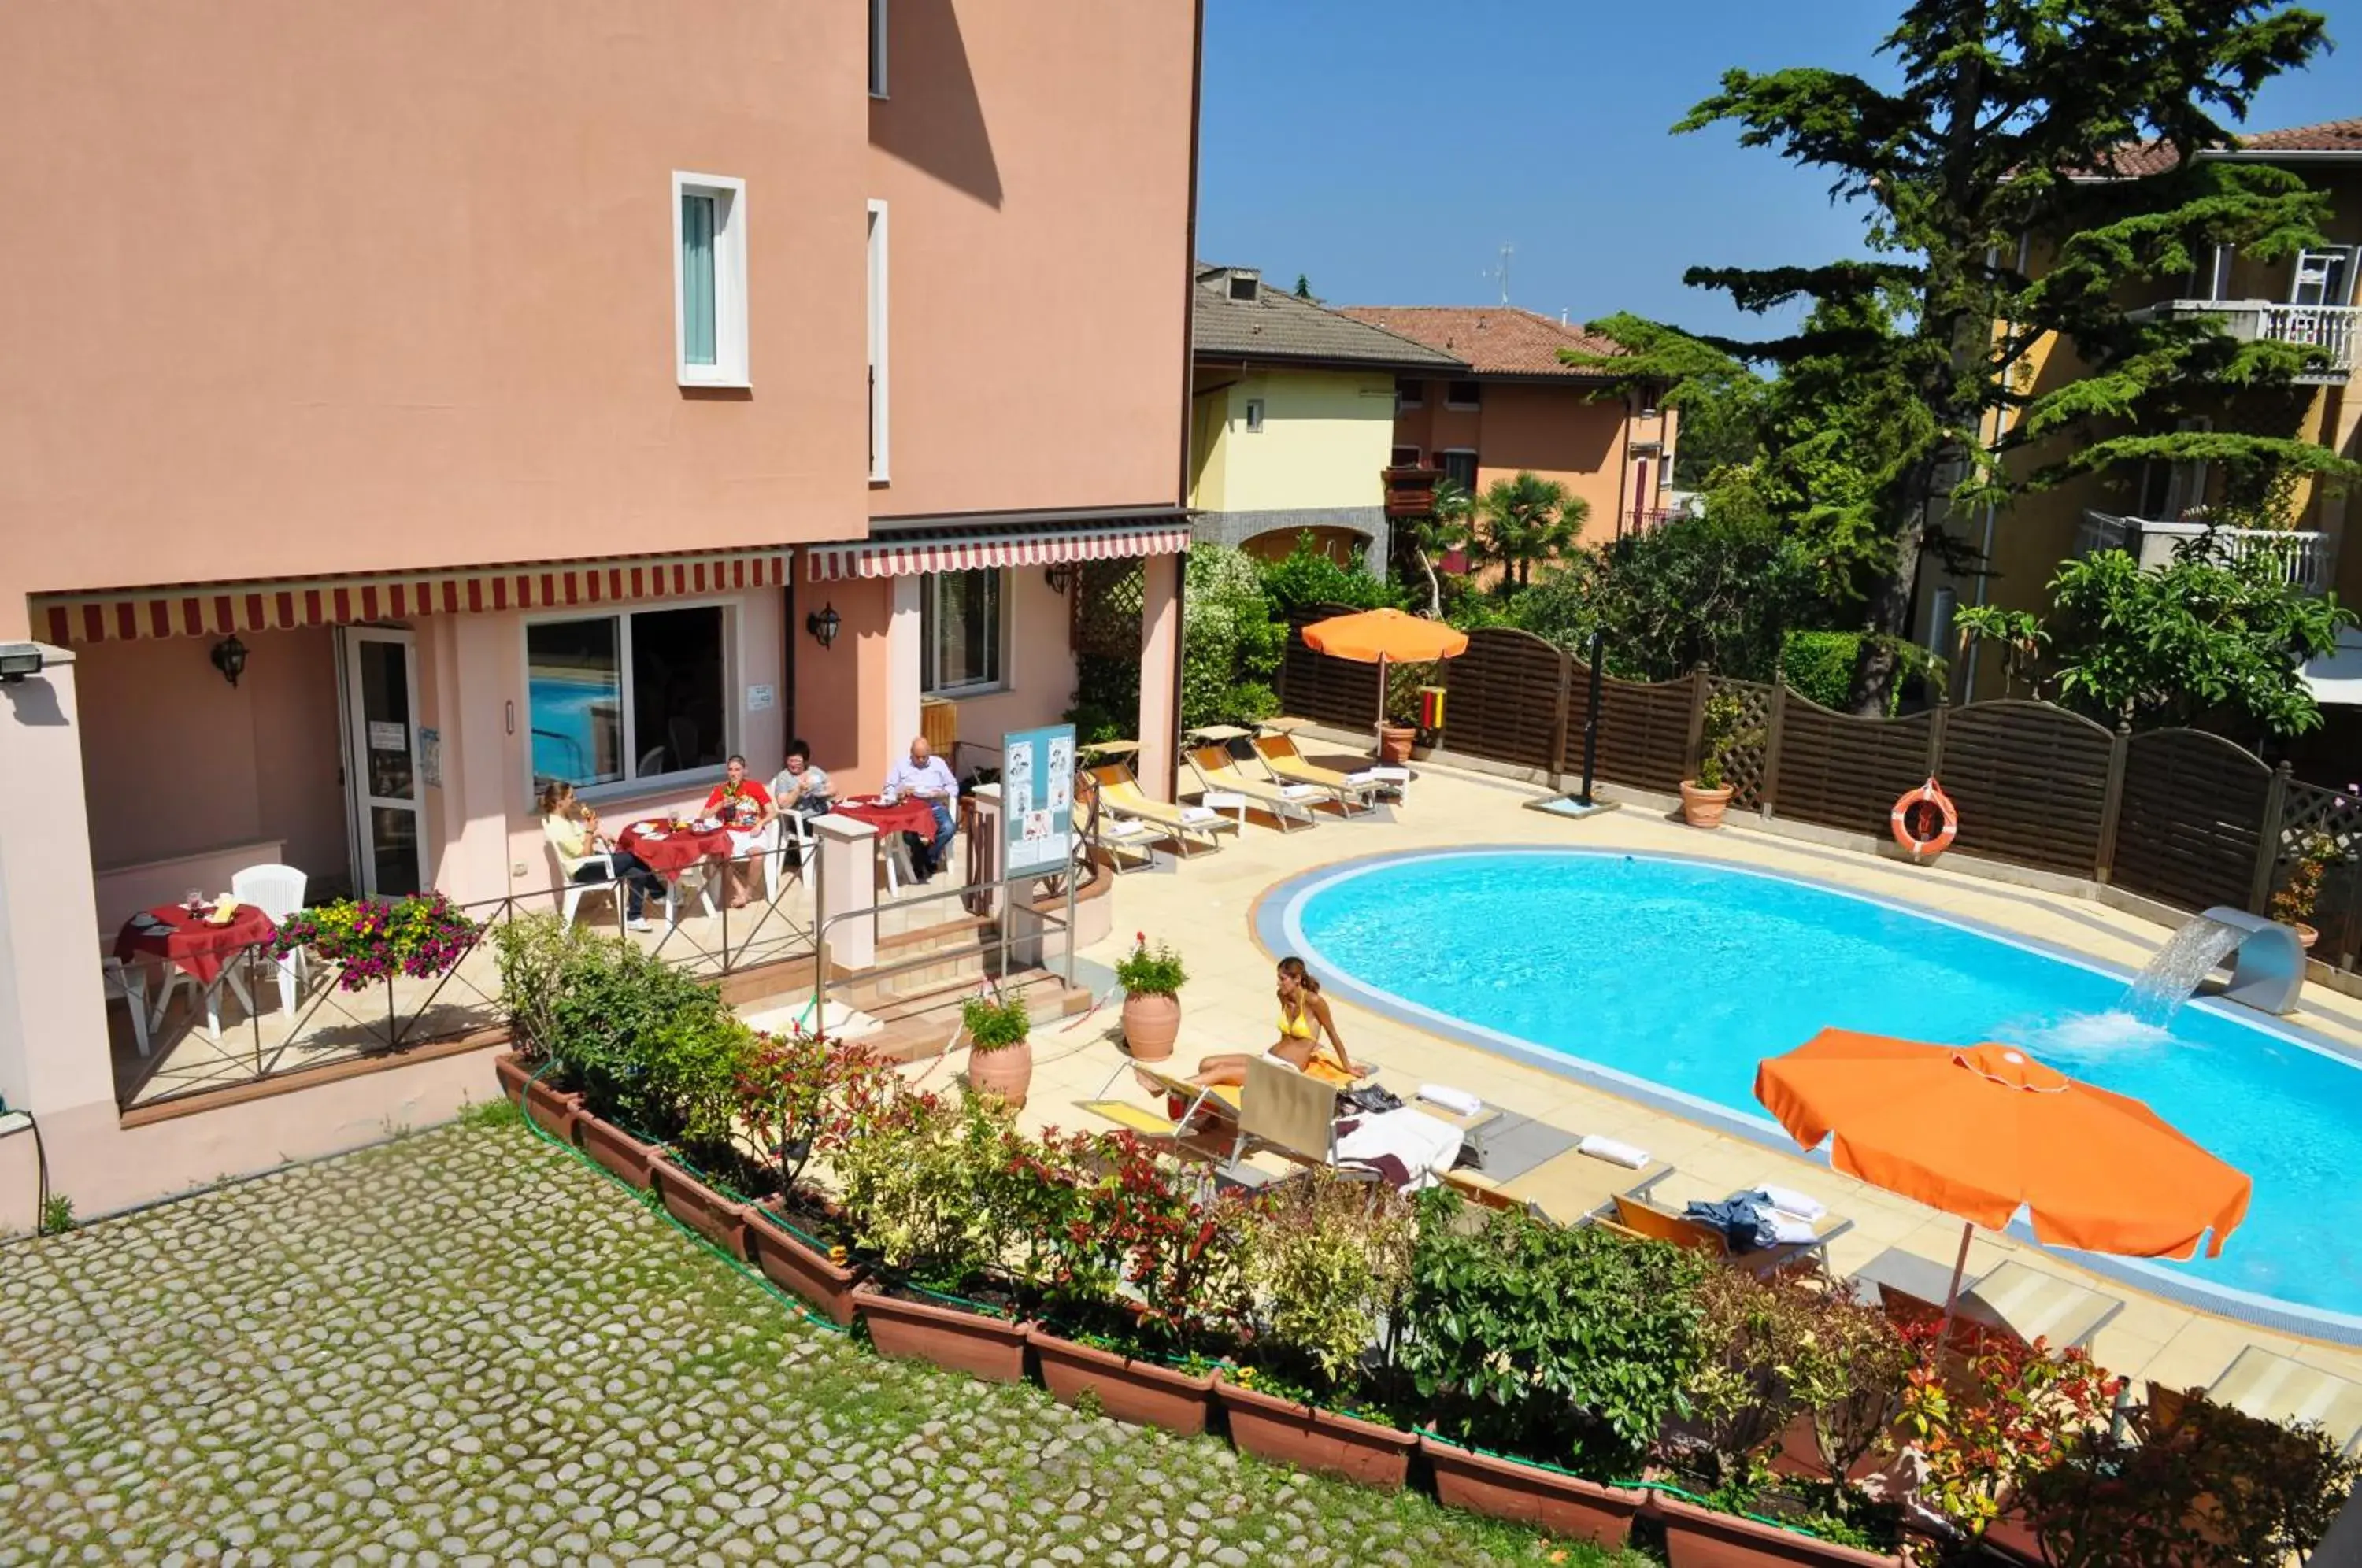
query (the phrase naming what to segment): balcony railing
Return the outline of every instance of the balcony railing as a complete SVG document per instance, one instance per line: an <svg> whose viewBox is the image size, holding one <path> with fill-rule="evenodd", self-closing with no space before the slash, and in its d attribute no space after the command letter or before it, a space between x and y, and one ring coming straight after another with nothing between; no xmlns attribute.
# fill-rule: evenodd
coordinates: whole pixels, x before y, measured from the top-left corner
<svg viewBox="0 0 2362 1568"><path fill-rule="evenodd" d="M2347 306L2280 304L2259 299L2215 300L2176 299L2153 307L2156 314L2221 316L2227 334L2243 341L2269 340L2322 349L2327 360L2298 373L2296 381L2308 384L2341 385L2353 375L2356 361L2357 318L2362 318L2362 307Z"/></svg>
<svg viewBox="0 0 2362 1568"><path fill-rule="evenodd" d="M2287 582L2307 593L2320 593L2331 582L2333 561L2327 536L2319 532L2212 526L2202 521L2162 521L2086 511L2076 546L2078 556L2108 549L2122 549L2135 556L2144 569L2163 570L2191 541L2209 540L2212 548L2229 558L2243 558L2260 550L2275 553L2281 560Z"/></svg>
<svg viewBox="0 0 2362 1568"><path fill-rule="evenodd" d="M1389 467L1380 471L1385 495L1385 514L1390 521L1425 517L1432 513L1435 486L1443 476L1440 469L1422 466Z"/></svg>

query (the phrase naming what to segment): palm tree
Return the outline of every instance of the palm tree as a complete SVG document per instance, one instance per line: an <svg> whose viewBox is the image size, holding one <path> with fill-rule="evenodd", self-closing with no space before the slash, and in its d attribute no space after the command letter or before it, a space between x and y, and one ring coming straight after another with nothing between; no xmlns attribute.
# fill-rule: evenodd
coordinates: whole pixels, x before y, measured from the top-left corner
<svg viewBox="0 0 2362 1568"><path fill-rule="evenodd" d="M1495 480L1474 503L1482 526L1472 531L1471 553L1502 564L1505 582L1521 589L1529 585L1533 563L1556 558L1573 543L1588 513L1588 503L1557 481L1543 479L1529 470Z"/></svg>

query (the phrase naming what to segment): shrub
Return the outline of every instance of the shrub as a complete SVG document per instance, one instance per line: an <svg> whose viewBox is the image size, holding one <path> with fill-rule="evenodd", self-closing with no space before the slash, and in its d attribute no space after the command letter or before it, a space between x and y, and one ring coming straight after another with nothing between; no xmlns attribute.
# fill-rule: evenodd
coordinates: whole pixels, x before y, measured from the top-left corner
<svg viewBox="0 0 2362 1568"><path fill-rule="evenodd" d="M1231 1343L1248 1317L1249 1298L1245 1273L1247 1218L1254 1200L1208 1188L1166 1169L1153 1149L1131 1132L1045 1139L1048 1160L1074 1174L1076 1208L1054 1242L1059 1309L1066 1321L1126 1347L1157 1354Z"/></svg>
<svg viewBox="0 0 2362 1568"><path fill-rule="evenodd" d="M1277 700L1269 683L1276 673L1287 637L1285 623L1275 617L1253 560L1238 550L1201 541L1192 546L1187 558L1184 606L1181 720L1185 728L1221 723L1253 723L1277 712Z"/></svg>
<svg viewBox="0 0 2362 1568"><path fill-rule="evenodd" d="M892 1275L944 1293L973 1288L1004 1255L1012 1221L1008 1205L992 1201L992 1191L1020 1140L1007 1112L988 1097L973 1096L955 1100L926 1093L902 1092L858 1143L848 1143L833 1154L832 1166L843 1189L844 1212L855 1242Z"/></svg>
<svg viewBox="0 0 2362 1568"><path fill-rule="evenodd" d="M1175 995L1187 979L1179 954L1169 945L1160 941L1152 950L1143 932L1135 935L1135 947L1116 965L1116 977L1129 997Z"/></svg>
<svg viewBox="0 0 2362 1568"><path fill-rule="evenodd" d="M1253 1296L1259 1343L1274 1348L1286 1374L1314 1385L1316 1393L1331 1394L1350 1388L1353 1375L1376 1339L1382 1317L1393 1309L1408 1277L1414 1241L1413 1215L1408 1200L1384 1186L1320 1170L1276 1187L1248 1217L1246 1278Z"/></svg>
<svg viewBox="0 0 2362 1568"><path fill-rule="evenodd" d="M1497 1212L1471 1234L1459 1223L1461 1201L1446 1188L1421 1195L1400 1360L1438 1425L1474 1442L1607 1477L1624 1474L1678 1409L1703 1353L1697 1287L1707 1265L1695 1255L1662 1243L1628 1242L1594 1229L1562 1229L1517 1211Z"/></svg>
<svg viewBox="0 0 2362 1568"><path fill-rule="evenodd" d="M1062 717L1076 727L1078 744L1088 745L1102 741L1134 738L1139 706L1140 666L1137 657L1128 660L1086 652L1076 656L1076 682L1073 706Z"/></svg>
<svg viewBox="0 0 2362 1568"><path fill-rule="evenodd" d="M962 1022L973 1053L987 1054L1023 1043L1030 1032L1030 1015L1021 1000L971 998L962 1004Z"/></svg>
<svg viewBox="0 0 2362 1568"><path fill-rule="evenodd" d="M718 986L701 981L620 939L600 939L580 944L557 970L543 1045L568 1085L584 1093L592 1111L642 1134L680 1143L703 1161L727 1165L744 1152L734 1129L742 1077L756 1056L758 1037L722 1004Z"/></svg>
<svg viewBox="0 0 2362 1568"><path fill-rule="evenodd" d="M1752 737L1740 730L1745 710L1738 697L1727 692L1711 697L1705 705L1695 782L1704 790L1719 790L1725 786L1727 765L1733 754Z"/></svg>
<svg viewBox="0 0 2362 1568"><path fill-rule="evenodd" d="M294 913L278 926L271 948L278 957L308 946L318 958L339 965L339 988L352 992L399 974L425 979L438 977L456 965L478 942L481 928L439 891L395 900L345 900Z"/></svg>
<svg viewBox="0 0 2362 1568"><path fill-rule="evenodd" d="M2105 1420L2119 1383L2103 1375L2081 1349L2051 1350L2038 1339L2032 1346L2007 1336L1982 1336L1964 1357L1938 1353L1938 1322L1927 1320L1907 1326L1904 1335L1920 1353L1903 1395L1903 1423L1920 1456L1925 1479L1919 1496L1972 1540L1980 1540L2002 1512L2002 1499L2048 1467L2071 1441Z"/></svg>
<svg viewBox="0 0 2362 1568"><path fill-rule="evenodd" d="M1805 1305L1799 1293L1777 1278L1764 1279L1740 1268L1710 1269L1697 1286L1702 1354L1686 1389L1702 1444L1690 1450L1688 1468L1704 1468L1710 1491L1750 1496L1769 1480L1769 1457L1799 1405L1787 1379L1787 1356L1803 1334Z"/></svg>
<svg viewBox="0 0 2362 1568"><path fill-rule="evenodd" d="M557 1007L568 973L591 944L611 940L549 912L520 916L491 930L502 1005L515 1050L532 1061L546 1057L557 1026Z"/></svg>
<svg viewBox="0 0 2362 1568"><path fill-rule="evenodd" d="M1859 658L1862 635L1855 631L1791 631L1782 642L1779 675L1793 690L1821 706L1840 712L1848 712L1853 673Z"/></svg>
<svg viewBox="0 0 2362 1568"><path fill-rule="evenodd" d="M1400 606L1404 596L1392 583L1368 571L1358 555L1352 566L1341 565L1321 549L1309 533L1300 535L1289 555L1277 561L1259 564L1261 590L1284 618L1286 612L1306 607L1334 604L1355 610Z"/></svg>
<svg viewBox="0 0 2362 1568"><path fill-rule="evenodd" d="M808 1165L815 1156L831 1157L857 1142L902 1082L893 1067L861 1045L833 1043L823 1035L798 1031L783 1036L757 1034L755 1046L741 1066L736 1088L738 1120L752 1142L757 1157L772 1164L780 1193L795 1193Z"/></svg>

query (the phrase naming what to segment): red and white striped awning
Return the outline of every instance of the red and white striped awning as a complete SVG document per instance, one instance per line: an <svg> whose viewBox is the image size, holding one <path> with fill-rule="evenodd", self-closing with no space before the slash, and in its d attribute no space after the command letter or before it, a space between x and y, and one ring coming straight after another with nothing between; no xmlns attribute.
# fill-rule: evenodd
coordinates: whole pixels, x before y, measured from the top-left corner
<svg viewBox="0 0 2362 1568"><path fill-rule="evenodd" d="M779 586L787 580L787 552L777 547L758 549L590 560L529 562L455 570L283 579L270 581L187 584L79 594L39 594L31 599L36 632L59 645L180 636L204 636L456 613L589 605Z"/></svg>
<svg viewBox="0 0 2362 1568"><path fill-rule="evenodd" d="M807 580L815 581L859 578L882 578L930 572L1125 558L1187 552L1191 538L1188 525L1167 518L1152 523L1112 524L1037 531L993 533L971 530L931 531L806 548Z"/></svg>

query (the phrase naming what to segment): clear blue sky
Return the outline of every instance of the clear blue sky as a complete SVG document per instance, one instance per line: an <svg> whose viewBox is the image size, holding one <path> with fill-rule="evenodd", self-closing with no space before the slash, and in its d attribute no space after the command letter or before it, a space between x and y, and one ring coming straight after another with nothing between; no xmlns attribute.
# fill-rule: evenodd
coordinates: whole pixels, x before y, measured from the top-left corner
<svg viewBox="0 0 2362 1568"><path fill-rule="evenodd" d="M1855 248L1860 225L1827 201L1827 180L1761 149L1743 150L1726 128L1672 138L1666 130L1733 65L1757 70L1809 64L1874 72L1871 53L1900 9L1897 0L1815 0L1791 5L1691 0L1207 0L1198 250L1209 262L1260 267L1283 287L1301 273L1332 304L1481 304L1495 301L1499 246L1513 243L1508 288L1513 304L1580 320L1625 309L1701 330L1750 335L1757 328L1717 296L1680 284L1688 265L1816 262ZM2362 115L2362 0L2313 0L2344 49L2265 88L2248 127L2257 130Z"/></svg>

